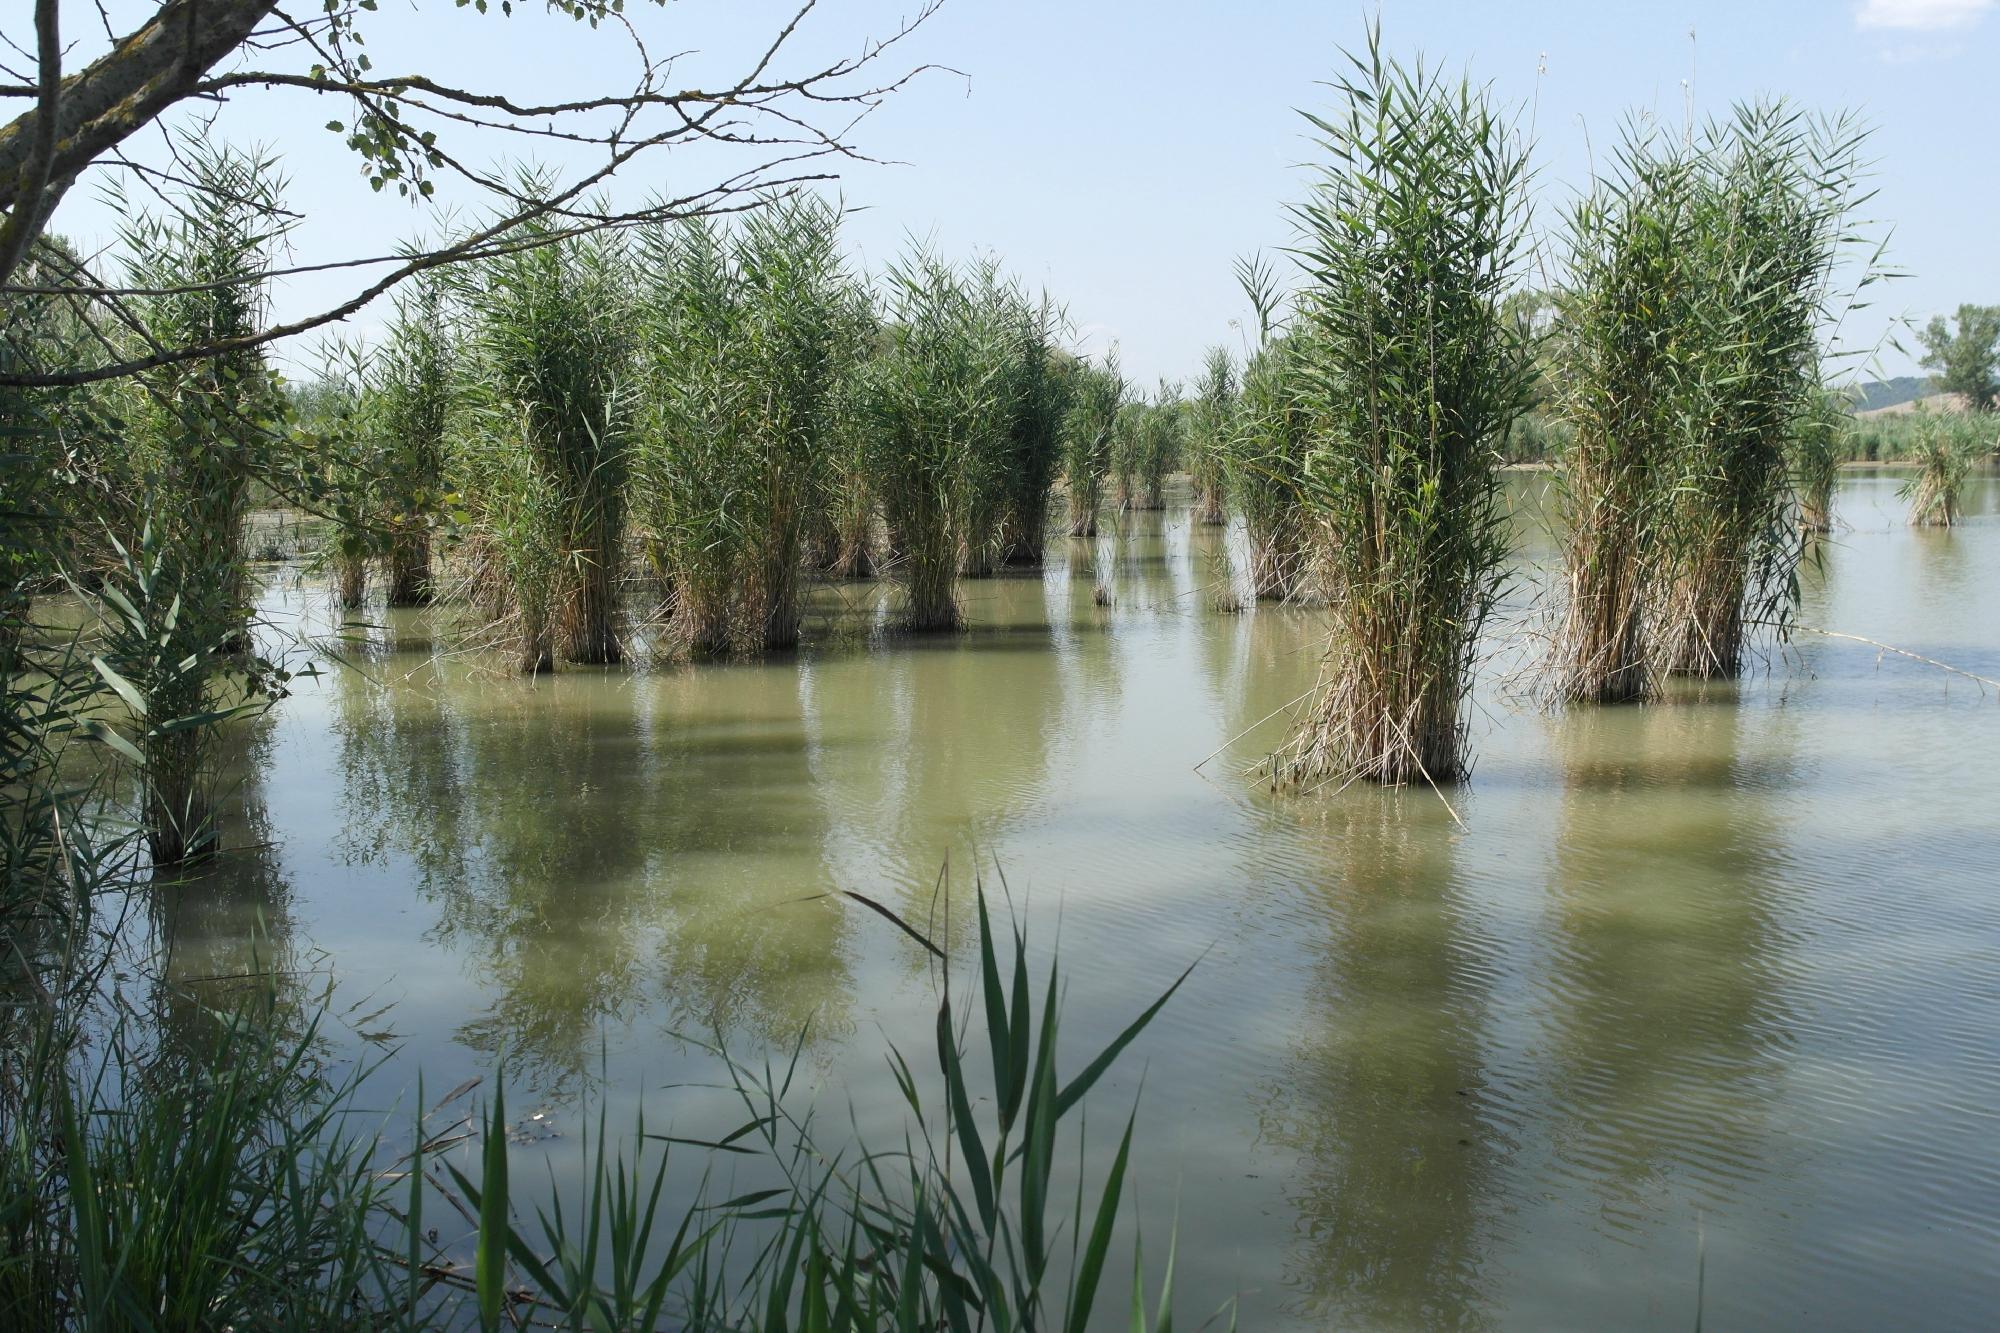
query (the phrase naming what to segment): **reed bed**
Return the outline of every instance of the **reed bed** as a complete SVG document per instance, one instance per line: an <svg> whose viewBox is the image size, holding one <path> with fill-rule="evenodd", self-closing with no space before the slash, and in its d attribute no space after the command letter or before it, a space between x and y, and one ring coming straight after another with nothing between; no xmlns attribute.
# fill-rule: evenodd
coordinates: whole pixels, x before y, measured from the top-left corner
<svg viewBox="0 0 2000 1333"><path fill-rule="evenodd" d="M1839 395L1823 388L1812 390L1808 407L1794 431L1790 454L1793 495L1801 531L1810 534L1826 534L1834 529L1834 497L1838 484L1844 437L1850 420Z"/></svg>
<svg viewBox="0 0 2000 1333"><path fill-rule="evenodd" d="M1560 696L1573 702L1616 703L1643 700L1656 689L1647 620L1661 569L1661 529L1673 490L1685 416L1684 383L1701 368L1688 363L1698 343L1687 332L1698 320L1702 278L1695 261L1704 182L1698 157L1655 132L1628 130L1609 173L1568 217L1567 287L1558 300L1556 410L1573 432L1558 465L1566 597L1550 660Z"/></svg>
<svg viewBox="0 0 2000 1333"><path fill-rule="evenodd" d="M1119 508L1124 511L1158 511L1165 508L1165 480L1179 460L1182 434L1181 403L1176 388L1162 381L1152 401L1128 401L1121 407L1112 440L1111 463Z"/></svg>
<svg viewBox="0 0 2000 1333"><path fill-rule="evenodd" d="M1228 443L1237 408L1238 385L1234 360L1226 347L1210 347L1194 387L1185 437L1186 464L1194 495L1193 514L1196 522L1213 526L1226 523L1227 461Z"/></svg>
<svg viewBox="0 0 2000 1333"><path fill-rule="evenodd" d="M1611 172L1569 218L1568 272L1554 336L1556 409L1573 435L1560 456L1567 594L1550 664L1559 695L1574 702L1617 703L1650 698L1666 675L1731 678L1743 670L1748 626L1786 623L1795 604L1802 534L1828 525L1842 414L1821 385L1827 357L1819 332L1836 323L1843 301L1880 276L1879 250L1855 264L1855 288L1836 287L1845 255L1859 240L1850 216L1862 201L1861 132L1845 119L1816 119L1779 103L1755 103L1672 142L1656 132L1627 131Z"/></svg>
<svg viewBox="0 0 2000 1333"><path fill-rule="evenodd" d="M1031 300L1016 286L999 283L996 295L1012 334L1003 370L1008 419L1003 468L1005 488L998 543L1002 564L1037 568L1043 564L1053 483L1063 464L1063 426L1076 388L1077 363L1057 345L1063 317L1046 294Z"/></svg>
<svg viewBox="0 0 2000 1333"><path fill-rule="evenodd" d="M620 661L618 562L623 550L633 414L631 328L624 246L617 235L556 236L547 220L528 224L516 249L486 262L463 283L462 298L472 317L464 381L469 409L462 415L461 458L487 552L516 622L517 664L528 675L554 671L559 660L596 665Z"/></svg>
<svg viewBox="0 0 2000 1333"><path fill-rule="evenodd" d="M368 387L372 411L370 423L381 454L389 504L384 517L386 529L386 601L392 607L426 606L436 595L432 537L448 488L450 433L461 354L455 309L441 280L427 273L397 295L385 339L373 361L374 376Z"/></svg>
<svg viewBox="0 0 2000 1333"><path fill-rule="evenodd" d="M104 659L134 717L146 832L153 862L165 868L196 860L213 850L215 725L234 703L227 675L260 673L250 652L251 598L243 522L253 479L269 472L285 401L260 349L250 348L149 370L128 385L122 466L130 491L105 497L117 510L116 561L101 594L107 629ZM177 346L246 336L263 326L267 270L283 229L273 230L282 184L270 159L189 145L190 167L200 187L170 216L139 215L122 238L131 260L128 285L161 293L135 303L139 344Z"/></svg>
<svg viewBox="0 0 2000 1333"><path fill-rule="evenodd" d="M1344 106L1330 118L1311 116L1324 158L1306 200L1296 208L1300 280L1294 315L1302 403L1311 429L1303 491L1317 550L1333 581L1332 620L1318 695L1280 760L1293 781L1449 782L1470 767L1461 710L1477 658L1480 630L1498 595L1506 543L1496 499L1496 446L1531 401L1533 366L1518 328L1500 307L1524 260L1523 224L1528 168L1524 147L1483 91L1419 65L1408 68L1383 56L1377 30L1336 87Z"/></svg>
<svg viewBox="0 0 2000 1333"><path fill-rule="evenodd" d="M815 196L772 200L731 229L699 218L656 229L643 238L642 393L634 485L649 557L669 597L676 638L699 653L788 649L798 643L807 535L831 527L845 383L873 325L862 292L839 255L839 209Z"/></svg>
<svg viewBox="0 0 2000 1333"><path fill-rule="evenodd" d="M1911 455L1917 470L1899 487L1898 496L1909 503L1908 523L1916 527L1950 527L1960 518L1960 495L1977 455L1991 452L1991 442L1982 442L1980 432L1970 419L1959 414L1926 410L1918 412Z"/></svg>
<svg viewBox="0 0 2000 1333"><path fill-rule="evenodd" d="M1095 539L1110 461L1126 390L1114 353L1103 367L1080 366L1062 427L1063 473L1068 503L1068 533L1071 538Z"/></svg>
<svg viewBox="0 0 2000 1333"><path fill-rule="evenodd" d="M1310 522L1305 505L1305 477L1312 436L1309 406L1303 395L1306 360L1304 335L1283 332L1267 340L1246 364L1239 402L1224 442L1223 472L1230 505L1242 519L1248 551L1248 575L1254 598L1263 601L1289 601L1303 599L1308 587L1311 561L1308 538Z"/></svg>
<svg viewBox="0 0 2000 1333"><path fill-rule="evenodd" d="M902 592L901 625L918 633L954 630L962 625L956 587L961 562L992 538L1004 479L999 466L1011 422L999 375L1009 341L1000 312L981 298L980 284L921 249L890 268L885 282L885 346L861 368L857 393L871 486L881 503L894 554L891 572Z"/></svg>
<svg viewBox="0 0 2000 1333"><path fill-rule="evenodd" d="M1779 101L1739 105L1731 119L1706 127L1695 143L1704 182L1695 239L1698 293L1687 330L1695 340L1683 408L1689 426L1676 462L1673 498L1665 519L1655 647L1662 670L1702 678L1732 678L1743 670L1748 625L1787 622L1796 596L1795 571L1802 549L1792 511L1788 450L1809 410L1821 373L1820 328L1840 314L1835 280L1844 254L1859 242L1850 215L1868 197L1862 189L1864 133L1851 120L1814 118ZM1859 285L1880 274L1873 259L1861 258Z"/></svg>

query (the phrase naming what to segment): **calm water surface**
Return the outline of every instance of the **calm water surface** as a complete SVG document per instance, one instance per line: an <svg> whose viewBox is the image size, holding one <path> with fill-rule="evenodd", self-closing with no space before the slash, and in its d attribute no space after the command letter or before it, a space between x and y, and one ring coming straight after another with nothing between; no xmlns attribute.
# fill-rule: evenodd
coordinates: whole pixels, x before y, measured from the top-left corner
<svg viewBox="0 0 2000 1333"><path fill-rule="evenodd" d="M539 1108L559 1135L521 1146L517 1180L573 1168L585 1103L696 1135L736 1123L692 1034L752 1055L808 1031L805 1074L830 1121L899 1136L903 1118L882 1050L927 1051L938 980L917 949L879 917L824 895L856 889L930 924L965 973L970 882L1002 873L1042 960L1061 947L1072 1069L1199 956L1189 984L1093 1097L1092 1143L1107 1153L1142 1080L1139 1198L1155 1243L1178 1209L1183 1320L1239 1295L1246 1328L1691 1328L1699 1307L1709 1327L1990 1327L2000 1296L2000 703L1966 680L1854 643L1803 634L1747 683L1646 708L1553 714L1528 699L1542 478L1510 478L1524 567L1498 663L1478 690L1474 779L1452 792L1272 794L1242 772L1283 738L1283 709L1313 682L1321 619L1307 610L1215 611L1227 537L1176 512L1138 517L1100 545L1116 604L1097 608L1083 543L1041 577L964 584L970 632L939 642L868 639L876 589L825 590L811 631L821 645L787 661L521 680L435 647L425 615L391 616L348 669L306 686L251 738L236 841L254 845L162 910L179 976L223 976L268 959L334 984L342 1051L386 1060L382 1103L507 1064L511 1105ZM1840 492L1841 531L1806 578L1804 619L2000 677L2000 480L1975 480L1966 524L1949 532L1908 531L1891 474L1855 473ZM289 585L269 593L272 617L325 618L323 591ZM949 862L950 920L935 891Z"/></svg>

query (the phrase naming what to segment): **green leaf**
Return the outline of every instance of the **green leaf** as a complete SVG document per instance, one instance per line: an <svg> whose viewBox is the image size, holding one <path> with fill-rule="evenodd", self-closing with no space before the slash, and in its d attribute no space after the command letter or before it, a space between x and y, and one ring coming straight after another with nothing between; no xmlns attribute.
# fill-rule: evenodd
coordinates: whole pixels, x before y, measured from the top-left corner
<svg viewBox="0 0 2000 1333"><path fill-rule="evenodd" d="M479 1203L479 1229L475 1259L475 1282L479 1319L483 1333L497 1333L505 1300L507 1238L511 1226L508 1210L508 1159L505 1128L503 1078L495 1077L493 1105L487 1119Z"/></svg>
<svg viewBox="0 0 2000 1333"><path fill-rule="evenodd" d="M93 657L93 665L97 672L139 717L145 717L149 711L145 697L135 686L116 671L101 657Z"/></svg>
<svg viewBox="0 0 2000 1333"><path fill-rule="evenodd" d="M1149 1023L1186 980L1197 964L1191 964L1169 988L1092 1061L1081 1073L1064 1088L1056 1101L1056 1115L1062 1116L1088 1091L1116 1058Z"/></svg>
<svg viewBox="0 0 2000 1333"><path fill-rule="evenodd" d="M1077 1275L1066 1325L1067 1333L1085 1333L1096 1290L1101 1277L1122 1195L1122 1190L1136 1118L1136 1109L1128 1122L1104 1189Z"/></svg>

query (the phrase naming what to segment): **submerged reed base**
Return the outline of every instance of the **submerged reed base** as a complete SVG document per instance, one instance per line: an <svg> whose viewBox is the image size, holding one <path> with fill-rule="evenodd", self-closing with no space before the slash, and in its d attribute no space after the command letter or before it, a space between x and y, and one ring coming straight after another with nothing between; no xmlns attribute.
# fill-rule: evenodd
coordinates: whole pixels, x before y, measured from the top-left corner
<svg viewBox="0 0 2000 1333"><path fill-rule="evenodd" d="M1643 560L1627 524L1591 524L1587 519L1574 530L1567 555L1569 595L1553 648L1557 695L1569 703L1618 704L1642 702L1654 694L1654 675L1648 660L1645 611L1647 587Z"/></svg>
<svg viewBox="0 0 2000 1333"><path fill-rule="evenodd" d="M1320 681L1301 724L1275 759L1275 775L1292 785L1341 785L1359 779L1390 786L1417 784L1436 786L1460 781L1470 773L1468 733L1460 708L1469 691L1473 659L1467 643L1457 642L1449 618L1427 618L1434 630L1413 640L1402 635L1405 626L1427 622L1415 599L1391 597L1373 600L1350 598L1338 606Z"/></svg>

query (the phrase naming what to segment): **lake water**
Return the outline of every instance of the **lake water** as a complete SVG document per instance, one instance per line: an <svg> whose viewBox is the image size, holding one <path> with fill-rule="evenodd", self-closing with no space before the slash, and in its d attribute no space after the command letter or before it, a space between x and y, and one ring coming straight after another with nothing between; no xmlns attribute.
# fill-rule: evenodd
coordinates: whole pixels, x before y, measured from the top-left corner
<svg viewBox="0 0 2000 1333"><path fill-rule="evenodd" d="M924 925L966 972L973 878L1009 894L1040 965L1060 946L1071 1070L1199 958L1190 981L1093 1095L1090 1141L1102 1162L1138 1098L1137 1195L1155 1275L1177 1215L1182 1322L1238 1297L1244 1328L1693 1328L1771 1328L1990 1327L2000 1300L2000 702L1969 680L1857 643L1802 633L1748 681L1643 708L1553 713L1530 692L1543 476L1510 476L1524 571L1474 706L1475 775L1452 791L1272 793L1243 771L1283 738L1284 708L1313 684L1323 618L1309 609L1216 610L1226 536L1172 511L1132 517L1101 545L1114 605L1094 605L1087 547L1055 540L1045 576L963 583L969 632L935 641L870 637L878 588L823 589L796 659L519 679L436 641L426 614L391 614L345 668L305 684L249 737L230 858L159 909L176 976L224 977L269 963L334 988L336 1053L387 1060L374 1083L384 1107L507 1063L510 1108L541 1111L515 1178L573 1168L586 1105L698 1135L736 1123L695 1036L752 1056L807 1035L801 1084L828 1123L899 1138L903 1112L882 1052L929 1050L938 976L912 941L835 890L861 891ZM1803 619L2000 678L2000 479L1977 477L1958 529L1909 531L1889 472L1845 479L1837 534L1805 577ZM325 591L279 580L266 596L272 620L325 620Z"/></svg>

